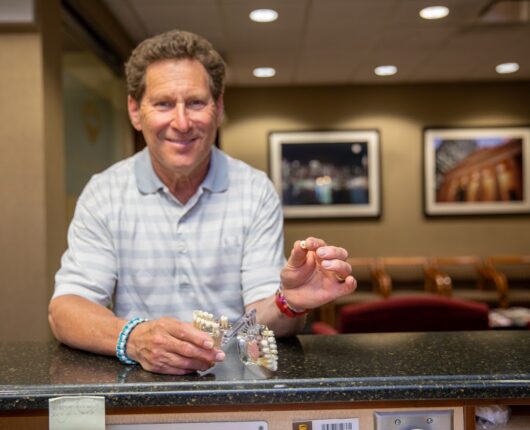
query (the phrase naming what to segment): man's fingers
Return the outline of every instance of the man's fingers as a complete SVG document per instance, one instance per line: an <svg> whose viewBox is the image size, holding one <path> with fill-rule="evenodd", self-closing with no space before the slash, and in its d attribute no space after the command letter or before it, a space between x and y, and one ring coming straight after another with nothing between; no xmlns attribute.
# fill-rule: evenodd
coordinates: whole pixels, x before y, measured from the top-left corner
<svg viewBox="0 0 530 430"><path fill-rule="evenodd" d="M209 363L213 361L223 361L225 357L224 351L214 347L214 342L210 335L194 327L191 323L177 322L177 325L171 325L171 328L168 332L171 337L171 344L169 352L184 358L203 361Z"/></svg>
<svg viewBox="0 0 530 430"><path fill-rule="evenodd" d="M225 360L225 355L223 351L214 347L213 340L208 334L197 329L193 325L170 318L163 318L153 322L150 332L143 341L141 363L143 368L150 371L161 373L183 374L193 370L207 370L213 363Z"/></svg>
<svg viewBox="0 0 530 430"><path fill-rule="evenodd" d="M207 350L209 351L202 350L190 344L183 343L179 348L177 353L168 353L166 357L162 361L171 366L186 369L205 370L213 365L213 363L224 361L225 355L223 351L217 349Z"/></svg>
<svg viewBox="0 0 530 430"><path fill-rule="evenodd" d="M294 243L289 260L289 264L294 267L298 267L304 264L306 261L308 251L315 251L326 244L323 240L311 237L309 237L303 240L298 240Z"/></svg>
<svg viewBox="0 0 530 430"><path fill-rule="evenodd" d="M351 265L347 262L340 259L325 259L327 260L322 260L320 264L321 264L322 268L335 272L335 275L338 279L343 281L347 276L351 275L352 269Z"/></svg>
<svg viewBox="0 0 530 430"><path fill-rule="evenodd" d="M160 320L167 324L165 328L170 336L176 339L190 343L204 349L212 349L214 345L213 340L210 335L196 328L190 323L183 322L169 318Z"/></svg>
<svg viewBox="0 0 530 430"><path fill-rule="evenodd" d="M339 283L344 283L346 279L340 275L341 274L336 273L335 276L337 279Z"/></svg>
<svg viewBox="0 0 530 430"><path fill-rule="evenodd" d="M341 247L329 246L325 246L317 248L316 252L319 258L324 259L330 260L335 259L342 260L346 260L348 256L347 250Z"/></svg>
<svg viewBox="0 0 530 430"><path fill-rule="evenodd" d="M295 249L297 244L304 250L313 251L323 246L326 246L326 243L321 239L316 238L312 237L309 237L305 239L300 241L295 242Z"/></svg>
<svg viewBox="0 0 530 430"><path fill-rule="evenodd" d="M344 277L344 281L338 283L338 287L336 291L338 294L338 296L341 296L352 293L357 287L357 283L354 277L350 275L345 278Z"/></svg>

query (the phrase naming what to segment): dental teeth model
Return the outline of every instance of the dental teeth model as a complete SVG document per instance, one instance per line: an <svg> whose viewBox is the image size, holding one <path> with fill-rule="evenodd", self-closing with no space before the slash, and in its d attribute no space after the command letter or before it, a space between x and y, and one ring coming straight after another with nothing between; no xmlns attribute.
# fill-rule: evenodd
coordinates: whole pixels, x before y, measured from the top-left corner
<svg viewBox="0 0 530 430"><path fill-rule="evenodd" d="M203 311L194 310L193 313L193 326L199 330L207 332L213 339L215 347L221 347L221 343L224 335L230 327L227 317L221 316L218 321L214 319L213 314Z"/></svg>
<svg viewBox="0 0 530 430"><path fill-rule="evenodd" d="M256 322L256 310L251 310L233 324L230 324L225 316L221 316L218 320L214 319L213 314L202 311L193 311L193 326L208 333L214 340L214 344L218 347L224 347L232 338L237 337L237 342L240 360L246 365L253 364L261 366L273 371L277 371L278 357L278 353L277 346L273 331L267 327Z"/></svg>
<svg viewBox="0 0 530 430"><path fill-rule="evenodd" d="M257 325L246 333L240 332L237 337L239 353L241 361L245 364L256 364L273 371L277 371L278 357L278 352L274 333L265 326Z"/></svg>

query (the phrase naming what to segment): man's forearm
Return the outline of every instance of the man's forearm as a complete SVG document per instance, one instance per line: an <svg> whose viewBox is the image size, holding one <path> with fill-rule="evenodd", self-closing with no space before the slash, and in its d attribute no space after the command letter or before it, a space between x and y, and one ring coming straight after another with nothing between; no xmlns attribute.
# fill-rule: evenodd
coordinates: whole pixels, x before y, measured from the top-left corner
<svg viewBox="0 0 530 430"><path fill-rule="evenodd" d="M265 299L252 303L246 307L247 311L251 309L256 309L257 315L257 319L259 323L265 325L270 329L274 331L275 335L280 337L294 335L301 332L304 327L306 320L305 316L291 318L280 312L280 311L275 302L275 296L272 296Z"/></svg>
<svg viewBox="0 0 530 430"><path fill-rule="evenodd" d="M59 341L73 347L97 353L108 355L114 355L118 336L126 321L116 317L109 309L78 296L72 295L65 295L53 299L49 306L49 320L52 331Z"/></svg>

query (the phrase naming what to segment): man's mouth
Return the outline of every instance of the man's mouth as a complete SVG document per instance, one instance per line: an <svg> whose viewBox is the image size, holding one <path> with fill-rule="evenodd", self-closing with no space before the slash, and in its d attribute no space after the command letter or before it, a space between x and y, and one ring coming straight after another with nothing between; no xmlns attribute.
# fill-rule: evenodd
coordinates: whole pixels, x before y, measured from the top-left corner
<svg viewBox="0 0 530 430"><path fill-rule="evenodd" d="M197 137L181 138L174 138L166 137L165 140L173 144L184 145L189 145L193 143L197 140Z"/></svg>

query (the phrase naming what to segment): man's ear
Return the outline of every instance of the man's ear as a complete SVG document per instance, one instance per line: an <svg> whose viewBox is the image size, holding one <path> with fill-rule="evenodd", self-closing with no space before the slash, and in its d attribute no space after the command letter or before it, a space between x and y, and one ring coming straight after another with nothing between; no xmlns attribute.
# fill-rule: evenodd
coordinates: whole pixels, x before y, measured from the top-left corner
<svg viewBox="0 0 530 430"><path fill-rule="evenodd" d="M222 123L224 119L224 102L223 95L219 96L219 97L216 102L217 122L217 126L219 127Z"/></svg>
<svg viewBox="0 0 530 430"><path fill-rule="evenodd" d="M131 96L129 95L127 100L128 104L128 110L129 116L131 123L136 130L141 131L142 127L141 128L140 113L140 103L135 99Z"/></svg>

